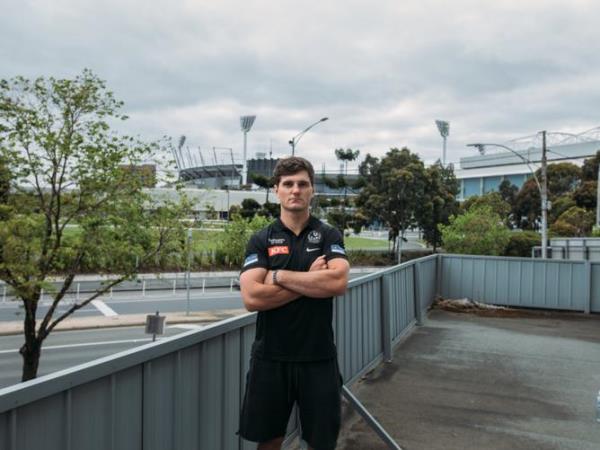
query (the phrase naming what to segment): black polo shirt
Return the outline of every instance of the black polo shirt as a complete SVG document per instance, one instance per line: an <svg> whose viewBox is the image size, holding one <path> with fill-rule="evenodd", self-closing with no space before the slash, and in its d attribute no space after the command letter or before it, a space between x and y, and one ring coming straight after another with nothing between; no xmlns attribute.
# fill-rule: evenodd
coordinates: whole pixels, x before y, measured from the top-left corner
<svg viewBox="0 0 600 450"><path fill-rule="evenodd" d="M332 298L314 298L303 296L279 308L258 312L256 337L252 350L253 356L263 359L290 361L312 361L333 358L336 354L333 336L332 321L333 309ZM325 254L327 261L336 258L347 259L341 233L336 229L311 216L306 226L301 233L297 236L278 219L252 236L248 244L242 272L255 268L264 268L268 270L283 269L295 271L308 271L311 265L318 256Z"/></svg>

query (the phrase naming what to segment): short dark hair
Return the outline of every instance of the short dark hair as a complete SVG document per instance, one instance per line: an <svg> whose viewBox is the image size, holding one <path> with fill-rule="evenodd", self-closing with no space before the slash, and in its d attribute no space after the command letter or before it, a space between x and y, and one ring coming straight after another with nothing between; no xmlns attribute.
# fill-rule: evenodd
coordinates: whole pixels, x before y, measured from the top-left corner
<svg viewBox="0 0 600 450"><path fill-rule="evenodd" d="M282 176L293 175L299 172L303 171L307 172L312 186L314 186L314 169L311 163L305 158L294 156L279 159L274 169L273 178L274 185L278 185Z"/></svg>

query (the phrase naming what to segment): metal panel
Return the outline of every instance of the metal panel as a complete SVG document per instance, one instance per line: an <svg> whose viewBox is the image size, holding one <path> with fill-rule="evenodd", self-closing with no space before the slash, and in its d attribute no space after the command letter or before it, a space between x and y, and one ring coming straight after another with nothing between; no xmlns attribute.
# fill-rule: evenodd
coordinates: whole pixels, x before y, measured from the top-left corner
<svg viewBox="0 0 600 450"><path fill-rule="evenodd" d="M437 257L420 259L420 273L419 275L421 286L420 285L421 298L420 302L422 310L426 310L431 305L435 299L436 293L436 273Z"/></svg>
<svg viewBox="0 0 600 450"><path fill-rule="evenodd" d="M112 427L111 404L112 399L111 376L102 378L79 386L68 392L64 401L68 402L66 408L71 419L69 429L70 433L66 433L66 448L73 449L84 448L92 450L103 450L111 447Z"/></svg>
<svg viewBox="0 0 600 450"><path fill-rule="evenodd" d="M367 366L380 356L383 350L381 340L381 307L380 298L381 294L380 277L365 277L362 283L352 285L343 296L337 297L334 301L334 333L338 350L338 358L342 374L345 381L353 379Z"/></svg>
<svg viewBox="0 0 600 450"><path fill-rule="evenodd" d="M600 263L591 263L591 304L590 308L591 312L595 312L600 313Z"/></svg>
<svg viewBox="0 0 600 450"><path fill-rule="evenodd" d="M70 391L66 391L24 406L16 410L16 442L12 442L13 449L57 449L74 450L68 443L65 435L71 425L72 415L67 413L67 404ZM98 413L93 411L89 413L94 415Z"/></svg>
<svg viewBox="0 0 600 450"><path fill-rule="evenodd" d="M469 298L484 303L500 305L581 311L585 310L583 302L586 285L584 263L575 261L561 260L548 260L479 256L462 255L442 255L443 296L447 298Z"/></svg>

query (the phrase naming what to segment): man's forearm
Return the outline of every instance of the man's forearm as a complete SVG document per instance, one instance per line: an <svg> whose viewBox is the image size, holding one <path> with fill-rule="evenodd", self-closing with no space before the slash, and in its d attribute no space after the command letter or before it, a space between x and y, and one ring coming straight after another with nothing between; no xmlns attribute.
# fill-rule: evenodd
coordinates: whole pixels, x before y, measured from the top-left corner
<svg viewBox="0 0 600 450"><path fill-rule="evenodd" d="M317 271L305 272L301 272L285 270L279 270L277 274L277 281L278 285L308 297L321 298L325 298L337 295L342 295L345 291L347 287L347 272L341 270L327 269Z"/></svg>
<svg viewBox="0 0 600 450"><path fill-rule="evenodd" d="M300 294L285 288L286 287L270 284L265 284L258 282L253 282L249 287L242 287L242 295L246 308L250 311L264 311L280 307L300 297Z"/></svg>

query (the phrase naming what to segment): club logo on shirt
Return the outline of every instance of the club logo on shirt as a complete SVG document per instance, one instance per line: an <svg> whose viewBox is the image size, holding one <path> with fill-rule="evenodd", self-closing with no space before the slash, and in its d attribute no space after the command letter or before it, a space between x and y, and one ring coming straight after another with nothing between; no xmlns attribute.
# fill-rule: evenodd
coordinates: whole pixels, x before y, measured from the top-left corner
<svg viewBox="0 0 600 450"><path fill-rule="evenodd" d="M251 264L258 262L258 256L255 252L255 254L251 254L247 256L244 262L243 267L245 267Z"/></svg>
<svg viewBox="0 0 600 450"><path fill-rule="evenodd" d="M268 248L268 253L269 257L276 255L283 254L289 254L289 247L287 246L273 246Z"/></svg>
<svg viewBox="0 0 600 450"><path fill-rule="evenodd" d="M334 244L332 245L331 246L331 252L345 255L346 253L344 249L344 248L339 245L335 244Z"/></svg>
<svg viewBox="0 0 600 450"><path fill-rule="evenodd" d="M284 238L269 238L268 240L270 245L284 244L286 241L286 239Z"/></svg>
<svg viewBox="0 0 600 450"><path fill-rule="evenodd" d="M322 236L320 232L316 231L311 231L308 236L308 242L314 244L320 243Z"/></svg>

